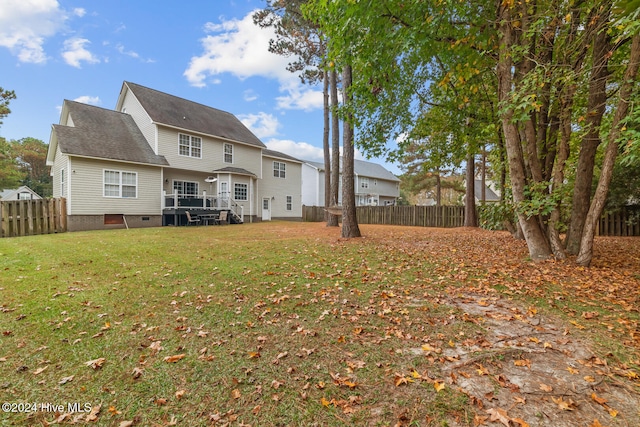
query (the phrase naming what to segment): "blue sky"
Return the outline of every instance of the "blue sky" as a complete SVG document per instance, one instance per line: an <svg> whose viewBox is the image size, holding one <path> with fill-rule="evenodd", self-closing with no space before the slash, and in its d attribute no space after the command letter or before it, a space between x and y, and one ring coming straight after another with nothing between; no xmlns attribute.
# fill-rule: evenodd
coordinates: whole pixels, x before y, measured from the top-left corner
<svg viewBox="0 0 640 427"><path fill-rule="evenodd" d="M123 81L129 81L233 113L270 148L307 160L322 161L322 89L301 84L298 77L285 70L289 59L270 54L267 48L271 33L254 25L251 18L252 11L266 6L263 0L130 0L126 1L64 0L2 0L0 11L0 87L16 91L17 99L10 103L11 112L0 127L0 135L7 139L38 138L48 143L52 124L58 123L60 108L64 99L75 100L110 109L114 108ZM400 173L399 169L380 160L391 172Z"/></svg>

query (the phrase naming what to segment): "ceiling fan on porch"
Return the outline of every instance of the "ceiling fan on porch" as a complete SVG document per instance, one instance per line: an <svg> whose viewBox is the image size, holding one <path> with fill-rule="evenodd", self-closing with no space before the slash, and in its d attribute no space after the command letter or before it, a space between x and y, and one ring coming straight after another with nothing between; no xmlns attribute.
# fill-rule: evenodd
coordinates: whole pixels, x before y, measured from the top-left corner
<svg viewBox="0 0 640 427"><path fill-rule="evenodd" d="M217 180L218 179L212 176L208 176L205 180L205 182L210 183L216 182Z"/></svg>

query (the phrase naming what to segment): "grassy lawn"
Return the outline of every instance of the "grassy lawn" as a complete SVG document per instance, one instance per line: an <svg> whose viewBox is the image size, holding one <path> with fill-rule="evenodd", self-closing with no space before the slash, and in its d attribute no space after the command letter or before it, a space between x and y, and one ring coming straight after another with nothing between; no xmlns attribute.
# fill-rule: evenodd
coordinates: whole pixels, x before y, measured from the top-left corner
<svg viewBox="0 0 640 427"><path fill-rule="evenodd" d="M449 230L362 226L364 239L340 240L338 229L328 229L322 224L276 222L219 227L190 227L82 232L0 240L0 394L3 402L64 405L37 412L0 412L0 425L42 425L51 422L123 426L208 425L268 426L473 425L480 408L441 374L443 348L461 347L468 338L483 333L481 324L465 321L465 313L444 303L451 296L468 292L504 295L531 311L562 318L571 334L589 339L618 377L638 392L640 357L639 300L640 278L639 239L599 239L594 268L585 269L554 262L533 265L526 260L526 247L505 234L463 229ZM81 405L84 412L70 411L68 403Z"/></svg>

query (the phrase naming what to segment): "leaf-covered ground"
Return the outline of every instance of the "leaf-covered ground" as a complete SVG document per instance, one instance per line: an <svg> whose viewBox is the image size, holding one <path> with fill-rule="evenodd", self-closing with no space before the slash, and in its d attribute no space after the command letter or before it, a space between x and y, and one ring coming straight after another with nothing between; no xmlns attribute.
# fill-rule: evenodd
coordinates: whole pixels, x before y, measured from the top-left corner
<svg viewBox="0 0 640 427"><path fill-rule="evenodd" d="M640 238L597 238L593 268L584 269L565 262L530 263L525 245L506 234L472 229L433 229L361 225L364 239L340 240L338 230L315 224L273 222L224 227L192 227L64 234L0 240L0 400L14 405L0 415L0 425L87 424L125 426L209 425L266 426L352 425L427 426L640 426ZM37 411L24 411L28 403L49 404Z"/></svg>

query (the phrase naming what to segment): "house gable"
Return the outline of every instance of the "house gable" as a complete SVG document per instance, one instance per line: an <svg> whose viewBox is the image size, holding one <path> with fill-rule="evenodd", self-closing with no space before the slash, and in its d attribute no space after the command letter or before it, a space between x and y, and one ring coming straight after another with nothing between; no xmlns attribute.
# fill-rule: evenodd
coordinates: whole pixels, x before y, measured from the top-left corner
<svg viewBox="0 0 640 427"><path fill-rule="evenodd" d="M130 90L154 123L194 133L216 137L227 140L262 148L266 146L238 119L233 114L149 88L130 82L124 82L117 108L121 107L124 91Z"/></svg>
<svg viewBox="0 0 640 427"><path fill-rule="evenodd" d="M149 145L130 115L109 110L73 101L64 100L63 118L67 124L72 122L74 126L62 125L53 125L52 135L48 155L48 164L52 166L56 149L59 148L61 153L65 155L127 162L167 167L168 163L164 157L155 154ZM69 118L64 118L65 111Z"/></svg>

